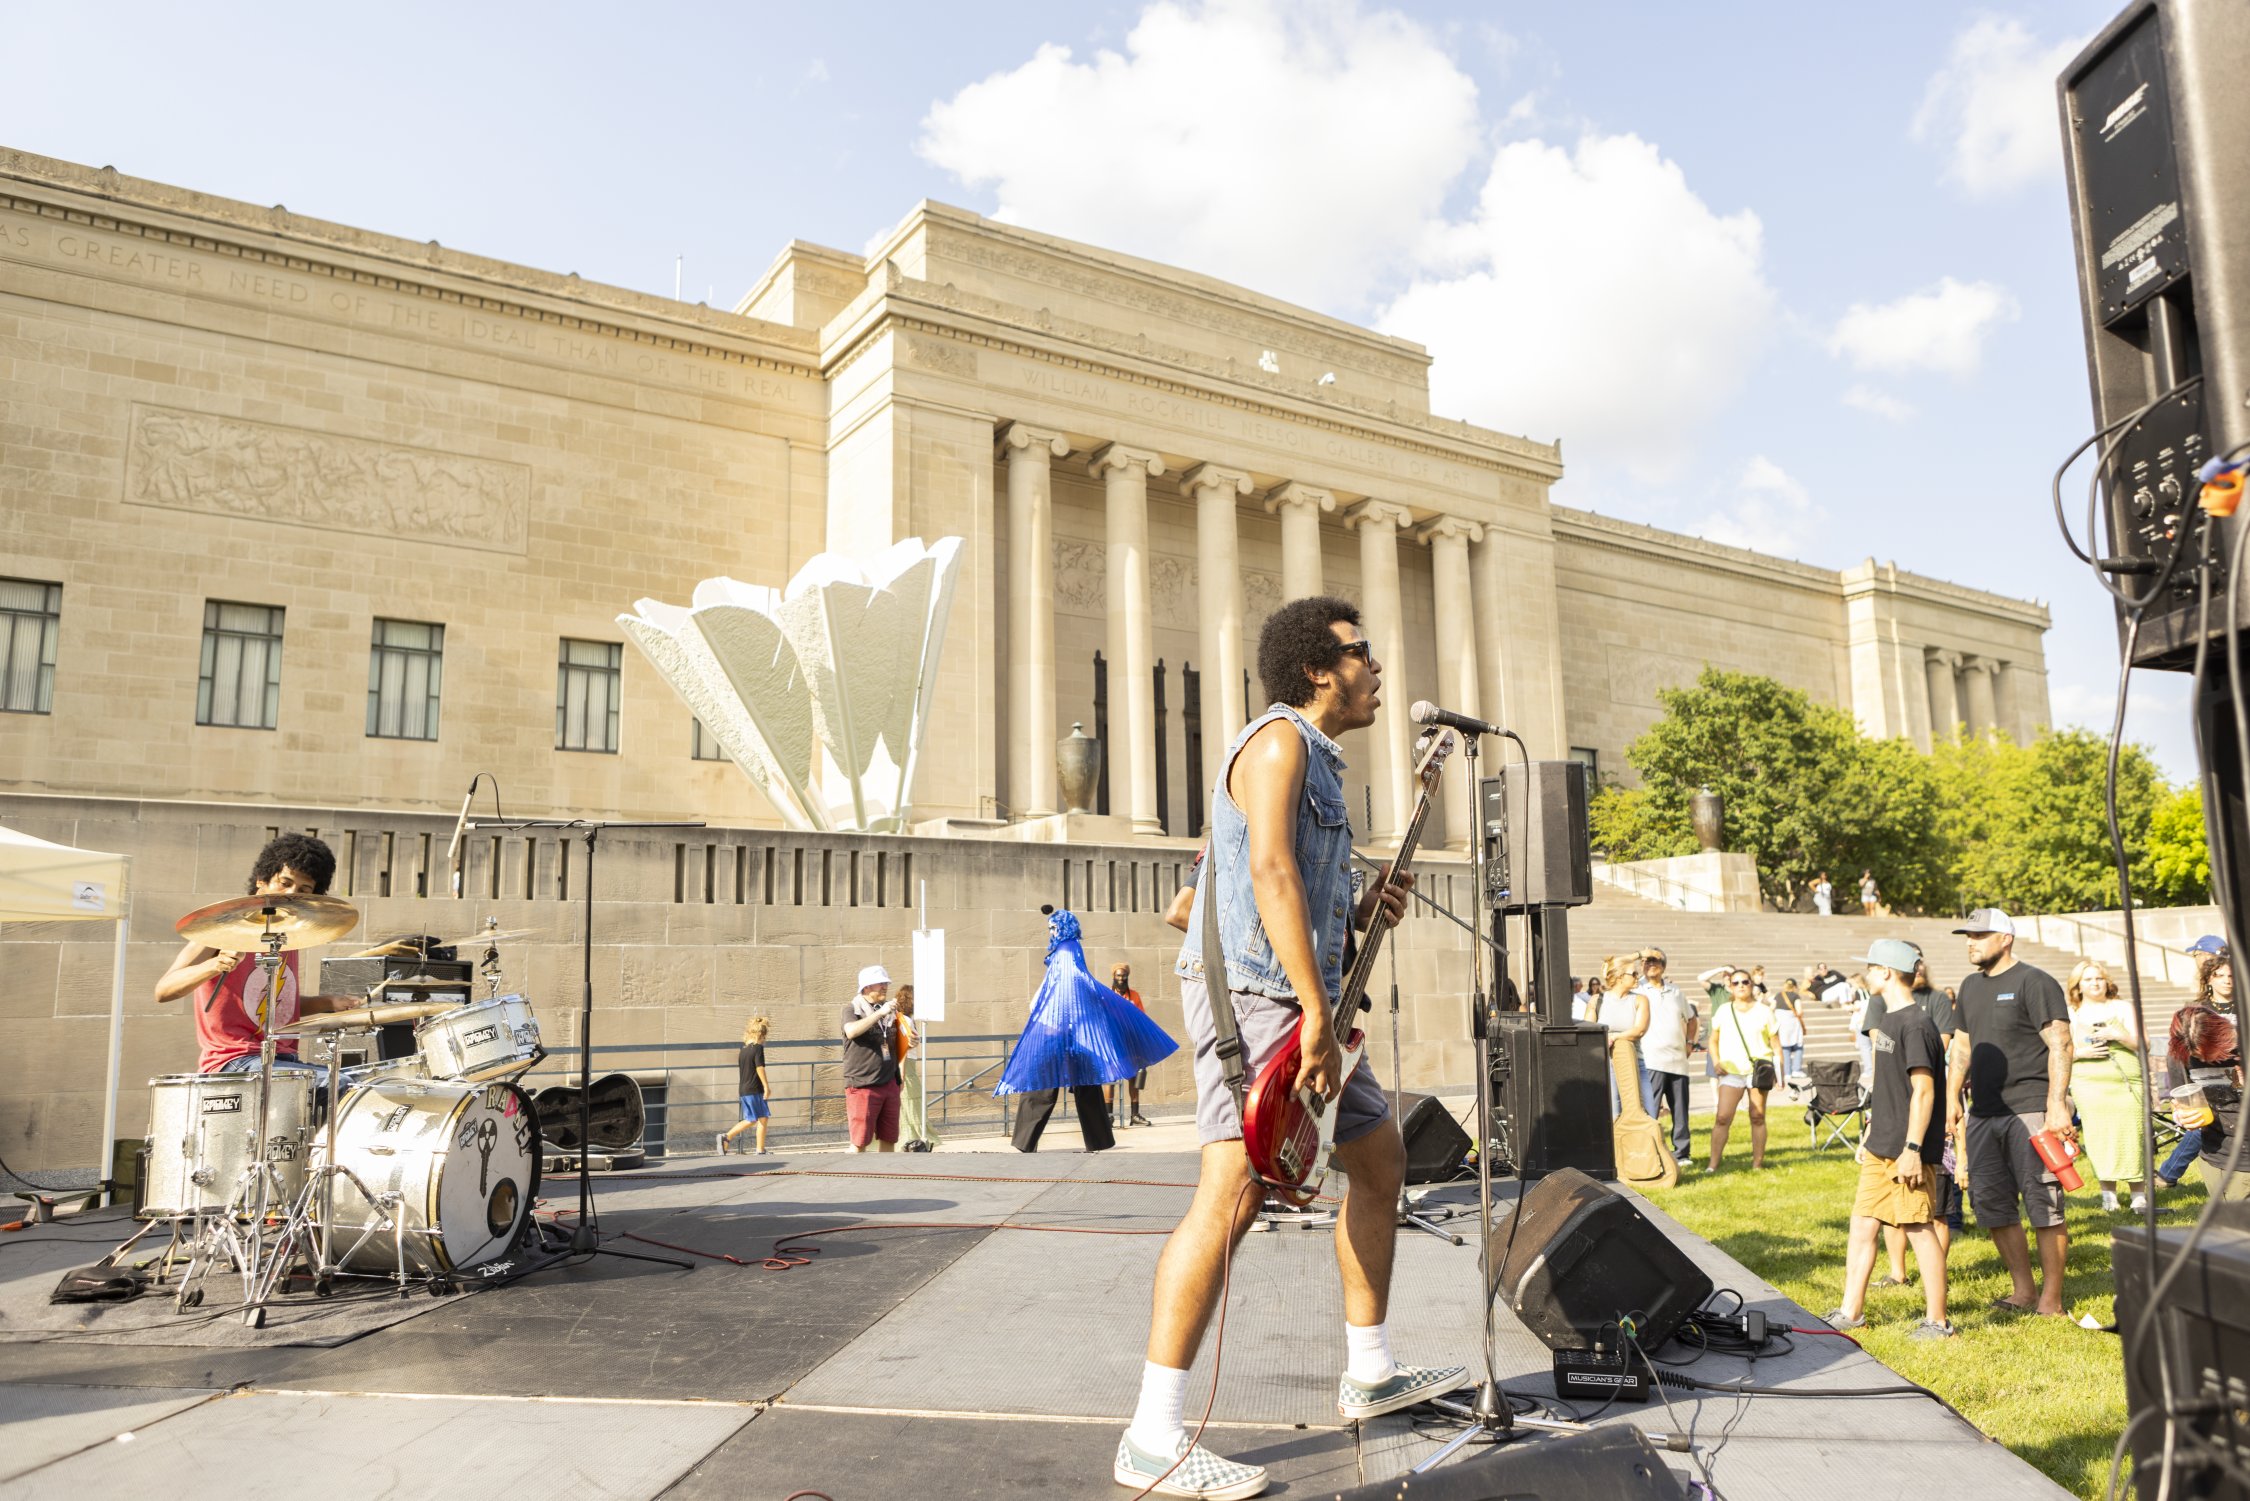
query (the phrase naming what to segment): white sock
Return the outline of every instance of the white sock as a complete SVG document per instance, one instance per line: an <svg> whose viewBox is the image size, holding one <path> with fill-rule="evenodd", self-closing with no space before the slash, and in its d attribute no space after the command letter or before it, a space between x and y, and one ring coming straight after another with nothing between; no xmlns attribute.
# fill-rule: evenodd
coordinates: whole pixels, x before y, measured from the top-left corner
<svg viewBox="0 0 2250 1501"><path fill-rule="evenodd" d="M1167 1457L1174 1455L1186 1433L1183 1418L1191 1372L1144 1361L1143 1379L1137 1408L1126 1434L1137 1447L1152 1454Z"/></svg>
<svg viewBox="0 0 2250 1501"><path fill-rule="evenodd" d="M1348 1356L1346 1374L1351 1380L1370 1385L1390 1379L1397 1372L1397 1364L1391 1350L1386 1323L1363 1327L1346 1324L1346 1332Z"/></svg>
<svg viewBox="0 0 2250 1501"><path fill-rule="evenodd" d="M2144 1192L2134 1194L2131 1199L2130 1204L2132 1211L2138 1213L2145 1212L2148 1206L2148 1197Z"/></svg>
<svg viewBox="0 0 2250 1501"><path fill-rule="evenodd" d="M2102 1208L2106 1211L2115 1211L2118 1207L2118 1196L2113 1190L2105 1190L2100 1193Z"/></svg>

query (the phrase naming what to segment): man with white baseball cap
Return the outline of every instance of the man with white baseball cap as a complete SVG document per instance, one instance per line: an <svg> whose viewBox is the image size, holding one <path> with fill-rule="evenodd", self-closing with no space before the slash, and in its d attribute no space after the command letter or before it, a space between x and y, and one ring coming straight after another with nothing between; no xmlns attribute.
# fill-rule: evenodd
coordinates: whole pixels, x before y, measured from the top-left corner
<svg viewBox="0 0 2250 1501"><path fill-rule="evenodd" d="M1990 1232L2012 1279L2012 1291L1992 1304L1995 1313L2062 1315L2067 1238L2064 1191L2036 1152L2031 1138L2041 1132L2075 1135L2068 1097L2073 1051L2066 994L2054 977L2013 957L2014 927L2009 915L1992 907L1973 911L1954 932L1964 935L1973 970L1958 986L1958 1022L1949 1057L1947 1129L1963 1132L1961 1152L1977 1222ZM2041 1277L2036 1285L2018 1208L2018 1198L2037 1238Z"/></svg>
<svg viewBox="0 0 2250 1501"><path fill-rule="evenodd" d="M878 1152L895 1152L899 1135L901 1088L895 1044L896 1002L889 998L891 978L880 964L860 969L857 995L843 1007L841 1063L852 1151L863 1152L872 1141Z"/></svg>

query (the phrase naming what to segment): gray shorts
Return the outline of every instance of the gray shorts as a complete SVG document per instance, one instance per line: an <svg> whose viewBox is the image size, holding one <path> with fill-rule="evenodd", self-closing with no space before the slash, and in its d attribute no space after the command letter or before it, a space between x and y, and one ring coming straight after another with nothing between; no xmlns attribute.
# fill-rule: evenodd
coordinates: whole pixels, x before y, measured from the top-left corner
<svg viewBox="0 0 2250 1501"><path fill-rule="evenodd" d="M1194 1046L1193 1069L1197 1090L1196 1120L1201 1144L1240 1139L1243 1134L1233 1094L1225 1085L1223 1066L1215 1052L1216 1040L1206 986L1201 978L1180 977L1185 1023ZM1287 1040L1300 1015L1296 1004L1242 990L1231 993L1246 1065L1247 1079L1250 1083ZM1336 1142L1343 1144L1365 1137L1391 1115L1388 1099L1377 1082L1365 1055L1346 1081L1337 1104Z"/></svg>
<svg viewBox="0 0 2250 1501"><path fill-rule="evenodd" d="M1968 1195L1978 1226L1989 1229L2019 1224L2018 1197L2023 1201L2023 1215L2035 1229L2065 1225L2065 1194L2032 1145L2031 1137L2045 1127L2043 1115L1969 1116L1965 1122Z"/></svg>

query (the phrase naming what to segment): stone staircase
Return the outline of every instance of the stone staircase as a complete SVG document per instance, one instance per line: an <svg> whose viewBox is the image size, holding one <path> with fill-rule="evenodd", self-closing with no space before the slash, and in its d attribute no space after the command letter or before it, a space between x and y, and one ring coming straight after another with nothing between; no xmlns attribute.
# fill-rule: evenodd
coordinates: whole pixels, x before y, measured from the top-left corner
<svg viewBox="0 0 2250 1501"><path fill-rule="evenodd" d="M1694 977L1717 964L1764 965L1770 988L1792 974L1801 980L1808 965L1825 962L1849 976L1874 939L1900 937L1921 946L1939 986L1954 985L1969 971L1962 939L1952 932L1955 919L1830 917L1805 914L1686 912L1597 881L1593 904L1569 911L1569 947L1574 974L1598 974L1604 956L1655 946L1665 952L1672 981L1701 1002ZM1854 1054L1849 1011L1815 1004L1804 1011L1809 1058L1848 1057ZM2193 997L2186 986L2143 977L2143 1000L2149 1032L2161 1039L2174 1011ZM2078 954L2018 937L2016 957L2065 982ZM2123 970L2113 963L2109 968L2123 988Z"/></svg>

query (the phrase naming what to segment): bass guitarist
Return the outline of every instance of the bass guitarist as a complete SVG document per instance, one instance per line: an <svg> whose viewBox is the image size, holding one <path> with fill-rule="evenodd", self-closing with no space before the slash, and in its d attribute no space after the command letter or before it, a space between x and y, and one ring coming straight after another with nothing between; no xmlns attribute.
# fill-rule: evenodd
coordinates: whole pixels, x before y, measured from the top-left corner
<svg viewBox="0 0 2250 1501"><path fill-rule="evenodd" d="M1339 1079L1342 1050L1332 1007L1341 991L1349 928L1400 921L1410 874L1396 888L1382 881L1355 905L1351 896L1351 838L1337 736L1375 723L1382 672L1352 604L1330 596L1291 601L1267 619L1258 647L1259 676L1275 704L1235 738L1214 782L1210 845L1176 968L1194 1053L1201 1166L1195 1199L1160 1254L1142 1388L1132 1423L1119 1443L1113 1474L1119 1484L1216 1501L1258 1495L1268 1484L1264 1468L1227 1460L1191 1442L1184 1418L1189 1374L1221 1289L1226 1257L1255 1221L1263 1199L1248 1170L1236 1100L1224 1077L1203 970L1202 924L1215 891L1231 1002L1250 1076L1285 1045L1302 1014L1300 1087L1313 1088L1337 1110L1335 1159L1350 1181L1335 1231L1349 1354L1339 1390L1339 1412L1349 1421L1396 1411L1463 1384L1466 1368L1401 1366L1391 1354L1386 1323L1396 1212L1406 1162L1401 1136L1369 1067Z"/></svg>

